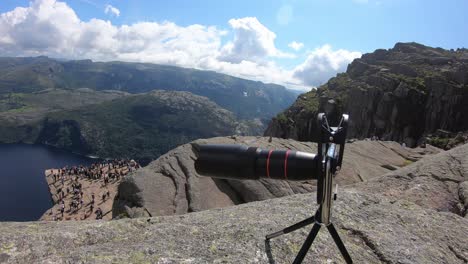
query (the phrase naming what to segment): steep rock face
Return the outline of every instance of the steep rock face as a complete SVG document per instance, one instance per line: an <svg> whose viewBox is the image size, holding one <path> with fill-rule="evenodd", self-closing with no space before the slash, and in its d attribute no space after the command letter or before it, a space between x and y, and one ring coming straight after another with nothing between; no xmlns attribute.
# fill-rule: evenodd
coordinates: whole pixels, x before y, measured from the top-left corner
<svg viewBox="0 0 468 264"><path fill-rule="evenodd" d="M461 49L449 51L438 48L433 48L415 43L397 43L393 49L386 50L380 49L355 60L349 65L346 73L339 74L317 90L300 96L293 106L273 119L264 135L293 138L303 141L316 141L315 124L309 120L316 120L316 115L331 105L330 117L335 120L342 112L351 114L349 137L365 138L376 135L382 139L403 142L411 146L415 146L422 137L439 129L451 131L464 131L468 129L468 73L468 50Z"/></svg>
<svg viewBox="0 0 468 264"><path fill-rule="evenodd" d="M207 98L195 95L188 92L166 91L154 91L149 93L134 95L130 95L99 104L68 110L50 113L45 120L36 142L67 149L85 154L116 158L127 157L136 159L145 164L177 146L198 138L227 135L242 133L241 129L252 127L248 125L240 125L233 113L222 108Z"/></svg>
<svg viewBox="0 0 468 264"><path fill-rule="evenodd" d="M242 203L268 199L299 193L306 193L315 190L315 181L305 182L283 181L264 179L258 181L250 180L241 181L209 178L198 175L194 168L195 155L190 144L186 144L169 152L147 166L126 177L119 187L118 197L114 203L113 213L114 217L123 216L137 217L147 215L164 215L181 214ZM335 179L340 184L349 184L364 181L398 168L419 159L426 154L436 153L440 150L429 146L425 149L413 149L405 148L394 142L362 141L346 144L343 168ZM255 137L221 137L194 141L201 144L240 144L259 147L267 149L292 149L311 152L316 152L316 144L314 143L274 138L270 142L269 138Z"/></svg>
<svg viewBox="0 0 468 264"><path fill-rule="evenodd" d="M48 121L43 120L51 113L59 111L81 108L87 108L91 106L127 96L130 95L127 93L107 90L101 91L96 91L86 88L73 89L75 90L48 89L37 92L25 93L14 93L0 94L0 122L3 126L0 126L0 142L5 143L13 143L17 142L32 143L36 142L43 127ZM48 137L55 137L60 136L48 134ZM73 151L78 151L79 145L77 148Z"/></svg>
<svg viewBox="0 0 468 264"><path fill-rule="evenodd" d="M264 240L265 236L311 216L317 208L315 201L315 193L297 195L177 216L167 216L109 221L0 223L0 262L13 263L239 263L291 263L305 239L310 228L304 228L273 239L267 244ZM365 182L343 188L333 206L332 219L349 252L355 263L468 263L468 218L455 213L447 212L441 204L451 204L452 198L446 194L457 188L447 188L448 184L457 183L461 201L466 205L468 174L468 145L463 145L452 150L424 158L411 165ZM322 228L303 263L344 263L330 236Z"/></svg>

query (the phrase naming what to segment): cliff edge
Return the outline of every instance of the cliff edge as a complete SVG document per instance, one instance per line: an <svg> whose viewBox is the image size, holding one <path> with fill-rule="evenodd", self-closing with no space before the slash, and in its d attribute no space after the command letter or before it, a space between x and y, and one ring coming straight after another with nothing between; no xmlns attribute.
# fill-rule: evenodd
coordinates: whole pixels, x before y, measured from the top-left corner
<svg viewBox="0 0 468 264"><path fill-rule="evenodd" d="M170 151L145 167L140 169L124 178L118 189L117 199L114 203L113 212L113 217L134 217L181 214L215 208L285 196L294 194L311 192L315 190L315 181L298 182L292 181L282 181L266 179L241 181L224 179L218 179L200 176L194 168L195 155L190 144L185 144ZM336 182L341 186L368 180L407 165L427 155L438 153L440 150L431 146L413 149L404 147L394 142L372 141L355 141L346 144L343 164L343 168L336 177ZM317 148L315 143L275 138L270 139L266 137L247 137L233 136L197 140L192 143L201 144L240 144L268 149L291 149L316 153Z"/></svg>
<svg viewBox="0 0 468 264"><path fill-rule="evenodd" d="M264 236L311 216L317 208L315 201L315 193L307 193L183 215L106 221L2 223L0 227L0 262L11 263L233 263L290 263L296 255L310 228L304 228L271 240L271 244L265 244ZM355 263L468 263L468 219L466 213L468 202L468 144L449 151L426 157L405 167L367 181L343 188L334 204L332 215L334 223ZM321 232L306 256L305 263L345 263L327 232ZM455 201L464 210L459 212L443 209Z"/></svg>

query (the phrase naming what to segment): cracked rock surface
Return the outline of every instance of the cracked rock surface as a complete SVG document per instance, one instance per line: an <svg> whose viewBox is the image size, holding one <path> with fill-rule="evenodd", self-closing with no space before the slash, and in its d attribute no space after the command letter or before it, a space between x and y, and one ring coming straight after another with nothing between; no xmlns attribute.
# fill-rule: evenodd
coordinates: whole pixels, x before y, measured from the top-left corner
<svg viewBox="0 0 468 264"><path fill-rule="evenodd" d="M274 238L267 244L264 240L265 235L270 234L313 215L317 207L315 203L315 192L284 197L181 215L147 217L106 221L1 223L0 228L0 263L292 263L311 227L303 228L291 233ZM467 158L468 144L441 153L426 157L410 165L364 182L342 188L333 206L332 220L355 263L468 263L468 218L451 209L454 202L466 207ZM345 263L326 229L322 228L303 263Z"/></svg>
<svg viewBox="0 0 468 264"><path fill-rule="evenodd" d="M264 236L313 215L315 208L315 193L296 195L183 215L106 221L4 223L0 224L0 262L17 263L291 263L310 230L310 226L271 240L267 251ZM352 189L348 189L340 193L332 214L334 223L355 263L468 263L468 219L455 214L427 209L408 201L394 201L382 195L368 194ZM326 229L322 228L303 263L345 263Z"/></svg>
<svg viewBox="0 0 468 264"><path fill-rule="evenodd" d="M416 162L398 170L390 172L380 177L374 178L355 187L367 193L376 193L388 197L394 201L399 200L411 201L423 207L441 211L452 212L466 217L466 209L468 206L468 144L466 144L448 151L426 157L419 162Z"/></svg>

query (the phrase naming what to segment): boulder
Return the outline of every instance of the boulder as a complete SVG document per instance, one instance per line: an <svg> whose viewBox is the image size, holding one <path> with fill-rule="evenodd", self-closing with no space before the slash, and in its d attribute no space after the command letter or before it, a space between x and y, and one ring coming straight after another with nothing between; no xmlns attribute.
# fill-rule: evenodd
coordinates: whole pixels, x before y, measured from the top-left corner
<svg viewBox="0 0 468 264"><path fill-rule="evenodd" d="M114 203L113 212L113 217L131 217L181 214L249 202L269 199L293 194L310 192L315 190L315 181L301 182L262 179L258 181L252 180L235 180L217 179L201 176L195 171L194 165L195 155L190 144L185 144L169 152L147 166L124 178L118 189L118 194ZM343 185L364 181L408 164L428 154L436 153L440 150L430 146L423 149L415 149L405 148L394 142L370 141L357 141L346 145L343 168L335 179L338 184ZM194 141L200 144L240 144L270 149L291 149L316 153L316 147L315 143L274 138L270 139L266 137L219 137Z"/></svg>

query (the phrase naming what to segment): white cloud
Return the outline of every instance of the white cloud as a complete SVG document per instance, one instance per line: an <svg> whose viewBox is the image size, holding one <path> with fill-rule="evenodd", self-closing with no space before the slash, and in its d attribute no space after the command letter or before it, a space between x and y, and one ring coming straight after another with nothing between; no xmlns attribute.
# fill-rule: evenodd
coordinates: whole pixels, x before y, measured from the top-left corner
<svg viewBox="0 0 468 264"><path fill-rule="evenodd" d="M111 14L117 16L117 17L120 16L120 10L113 6L109 4L107 4L104 11L106 15L107 14Z"/></svg>
<svg viewBox="0 0 468 264"><path fill-rule="evenodd" d="M289 43L288 46L289 47L295 50L296 51L298 51L303 48L304 44L300 42L292 41L294 42Z"/></svg>
<svg viewBox="0 0 468 264"><path fill-rule="evenodd" d="M223 46L219 59L223 61L234 63L239 63L245 60L260 62L262 62L268 57L276 57L291 58L295 55L282 52L275 47L274 41L277 35L271 31L262 24L254 17L246 17L244 18L228 20L230 25L234 31L234 40Z"/></svg>
<svg viewBox="0 0 468 264"><path fill-rule="evenodd" d="M321 47L317 48L308 54L306 61L294 69L293 76L301 81L306 85L317 86L326 82L330 78L340 72L344 72L348 64L356 58L359 58L362 54L359 52L353 52L341 49L334 51L330 45L324 45Z"/></svg>
<svg viewBox="0 0 468 264"><path fill-rule="evenodd" d="M243 78L286 85L292 87L308 89L303 85L317 85L338 71L344 70L346 66L358 54L344 50L332 51L330 46L324 46L312 52L304 63L291 70L287 70L273 62L273 58L291 58L293 54L283 52L274 46L276 35L253 17L232 19L228 22L235 37L222 46L222 39L228 32L216 27L195 24L183 27L171 22L140 22L128 25L117 26L108 21L97 19L86 21L80 20L72 8L65 3L54 0L34 0L27 8L19 7L9 12L0 14L0 55L5 56L34 56L43 55L54 57L73 59L83 59L87 58L97 61L106 61L115 60L167 64L221 72Z"/></svg>

